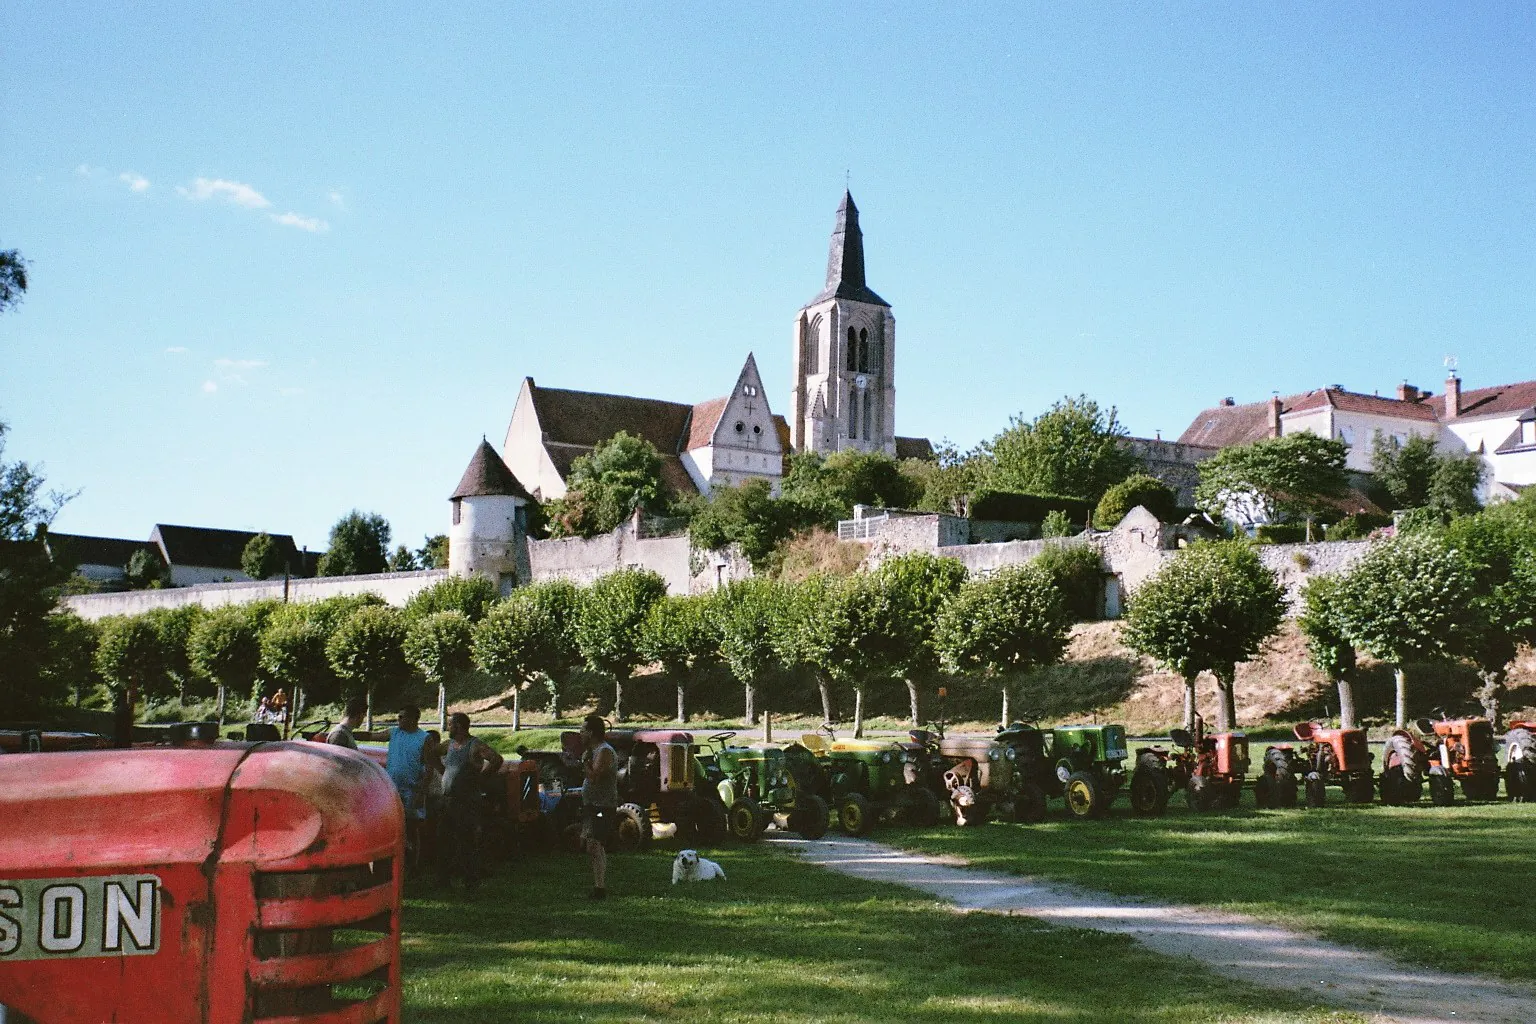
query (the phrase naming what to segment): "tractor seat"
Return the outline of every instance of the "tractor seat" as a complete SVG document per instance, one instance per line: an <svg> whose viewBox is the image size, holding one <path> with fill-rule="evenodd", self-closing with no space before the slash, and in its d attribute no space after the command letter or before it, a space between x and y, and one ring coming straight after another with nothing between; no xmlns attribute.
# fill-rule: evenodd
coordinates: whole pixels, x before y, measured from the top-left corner
<svg viewBox="0 0 1536 1024"><path fill-rule="evenodd" d="M828 744L825 736L819 733L803 733L801 737L801 744L814 753L820 754L825 753L828 749Z"/></svg>

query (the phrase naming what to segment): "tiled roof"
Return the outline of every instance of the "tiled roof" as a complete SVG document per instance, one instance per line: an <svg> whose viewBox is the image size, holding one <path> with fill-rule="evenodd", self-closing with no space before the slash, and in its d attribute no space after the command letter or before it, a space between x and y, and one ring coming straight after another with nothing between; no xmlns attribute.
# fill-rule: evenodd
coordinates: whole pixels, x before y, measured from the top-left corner
<svg viewBox="0 0 1536 1024"><path fill-rule="evenodd" d="M712 444L714 432L729 400L726 396L698 403L693 407L689 422L688 435L682 446L682 451L691 451Z"/></svg>
<svg viewBox="0 0 1536 1024"><path fill-rule="evenodd" d="M1345 411L1422 421L1434 421L1436 417L1435 409L1426 403L1352 392L1331 388L1312 391L1299 398L1292 407L1288 404L1286 412L1301 411L1329 406Z"/></svg>
<svg viewBox="0 0 1536 1024"><path fill-rule="evenodd" d="M934 451L930 440L926 438L904 437L899 436L895 439L895 456L898 460L915 459L930 461L934 459Z"/></svg>
<svg viewBox="0 0 1536 1024"><path fill-rule="evenodd" d="M151 553L156 562L163 562L159 549L149 542L125 539L82 535L75 535L49 531L46 538L51 556L58 561L72 562L78 565L99 565L124 568L135 552L145 550Z"/></svg>
<svg viewBox="0 0 1536 1024"><path fill-rule="evenodd" d="M473 456L450 500L476 496L496 495L511 496L527 499L530 495L490 444L484 438Z"/></svg>
<svg viewBox="0 0 1536 1024"><path fill-rule="evenodd" d="M776 433L780 443L781 451L786 454L792 452L791 433L786 417L775 414L773 418Z"/></svg>
<svg viewBox="0 0 1536 1024"><path fill-rule="evenodd" d="M573 445L591 448L622 430L650 441L664 455L678 453L685 426L694 409L691 405L651 399L539 387L535 385L530 390L539 423L546 436L546 443Z"/></svg>
<svg viewBox="0 0 1536 1024"><path fill-rule="evenodd" d="M1268 420L1269 401L1239 405L1225 405L1207 409L1199 413L1178 439L1178 443L1200 445L1217 448L1249 443L1270 436ZM1291 404L1304 396L1292 396L1282 400L1282 411L1288 410Z"/></svg>
<svg viewBox="0 0 1536 1024"><path fill-rule="evenodd" d="M243 552L251 539L256 536L256 532L157 524L151 534L151 541L158 544L165 559L169 564L240 570ZM287 564L297 567L298 552L291 535L271 534L271 538Z"/></svg>
<svg viewBox="0 0 1536 1024"><path fill-rule="evenodd" d="M1462 391L1459 417L1464 418L1490 416L1511 415L1536 406L1536 380ZM1443 394L1427 401L1444 423L1445 398Z"/></svg>
<svg viewBox="0 0 1536 1024"><path fill-rule="evenodd" d="M697 487L678 455L662 452L660 477L663 483L675 493L683 495L697 493ZM576 458L591 454L592 447L551 443L545 444L545 449L562 480L568 479L572 463Z"/></svg>

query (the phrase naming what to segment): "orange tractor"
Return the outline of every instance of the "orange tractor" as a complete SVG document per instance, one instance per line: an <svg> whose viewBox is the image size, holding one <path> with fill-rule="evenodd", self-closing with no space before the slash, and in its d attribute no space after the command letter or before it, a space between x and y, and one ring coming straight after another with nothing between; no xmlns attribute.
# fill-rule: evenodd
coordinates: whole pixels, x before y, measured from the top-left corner
<svg viewBox="0 0 1536 1024"><path fill-rule="evenodd" d="M1369 750L1365 730L1358 728L1330 728L1315 722L1303 722L1293 726L1293 732L1300 744L1276 744L1266 748L1260 778L1256 784L1256 792L1261 789L1276 796L1275 806L1285 806L1286 792L1295 795L1298 775L1303 780L1306 807L1322 807L1326 802L1327 786L1340 786L1351 803L1370 803L1374 795L1373 755Z"/></svg>
<svg viewBox="0 0 1536 1024"><path fill-rule="evenodd" d="M1455 719L1420 719L1416 724L1426 739L1433 738L1433 744L1426 747L1431 801L1438 806L1450 805L1454 800L1454 784L1459 781L1465 798L1469 800L1492 800L1497 798L1500 773L1492 724L1486 718L1475 716Z"/></svg>
<svg viewBox="0 0 1536 1024"><path fill-rule="evenodd" d="M1510 722L1504 739L1505 753L1505 776L1506 794L1514 802L1525 802L1536 798L1536 721L1517 720Z"/></svg>
<svg viewBox="0 0 1536 1024"><path fill-rule="evenodd" d="M1132 806L1138 813L1151 814L1161 813L1161 806L1155 806L1158 794L1165 805L1168 792L1184 788L1189 809L1201 812L1238 806L1250 763L1248 741L1245 733L1233 732L1206 735L1203 717L1196 715L1194 731L1175 729L1169 734L1176 750L1169 752L1158 746L1137 750L1137 776L1154 777L1154 770L1162 772L1165 782L1159 795L1154 789L1144 799L1134 778L1131 789ZM1295 791L1292 787L1292 805Z"/></svg>
<svg viewBox="0 0 1536 1024"><path fill-rule="evenodd" d="M211 730L181 729L172 745L0 756L0 848L0 1019L9 1024L96 1024L103 1021L209 1022L242 1021L299 1024L373 1024L398 1021L400 994L399 925L403 819L399 800L385 772L357 753L311 743L218 741Z"/></svg>

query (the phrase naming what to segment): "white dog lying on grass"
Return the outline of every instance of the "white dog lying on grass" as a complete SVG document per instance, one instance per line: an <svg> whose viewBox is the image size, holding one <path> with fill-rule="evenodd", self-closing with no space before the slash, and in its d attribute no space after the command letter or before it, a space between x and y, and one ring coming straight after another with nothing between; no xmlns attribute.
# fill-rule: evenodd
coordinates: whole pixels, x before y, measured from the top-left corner
<svg viewBox="0 0 1536 1024"><path fill-rule="evenodd" d="M684 849L677 854L673 864L672 881L674 885L684 881L694 881L725 880L726 876L721 866L716 862L703 858L694 849Z"/></svg>

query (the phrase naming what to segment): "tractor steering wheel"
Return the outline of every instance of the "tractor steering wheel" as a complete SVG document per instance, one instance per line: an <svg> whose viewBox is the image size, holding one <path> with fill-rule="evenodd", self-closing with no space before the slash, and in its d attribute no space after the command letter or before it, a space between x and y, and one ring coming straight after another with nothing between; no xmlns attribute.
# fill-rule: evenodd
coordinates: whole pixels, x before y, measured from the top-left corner
<svg viewBox="0 0 1536 1024"><path fill-rule="evenodd" d="M734 731L724 731L709 736L708 741L712 743L719 743L723 744L733 738L738 734Z"/></svg>
<svg viewBox="0 0 1536 1024"><path fill-rule="evenodd" d="M327 718L314 720L294 726L291 731L292 735L302 738L306 738L312 733L321 733L328 732L332 722Z"/></svg>

